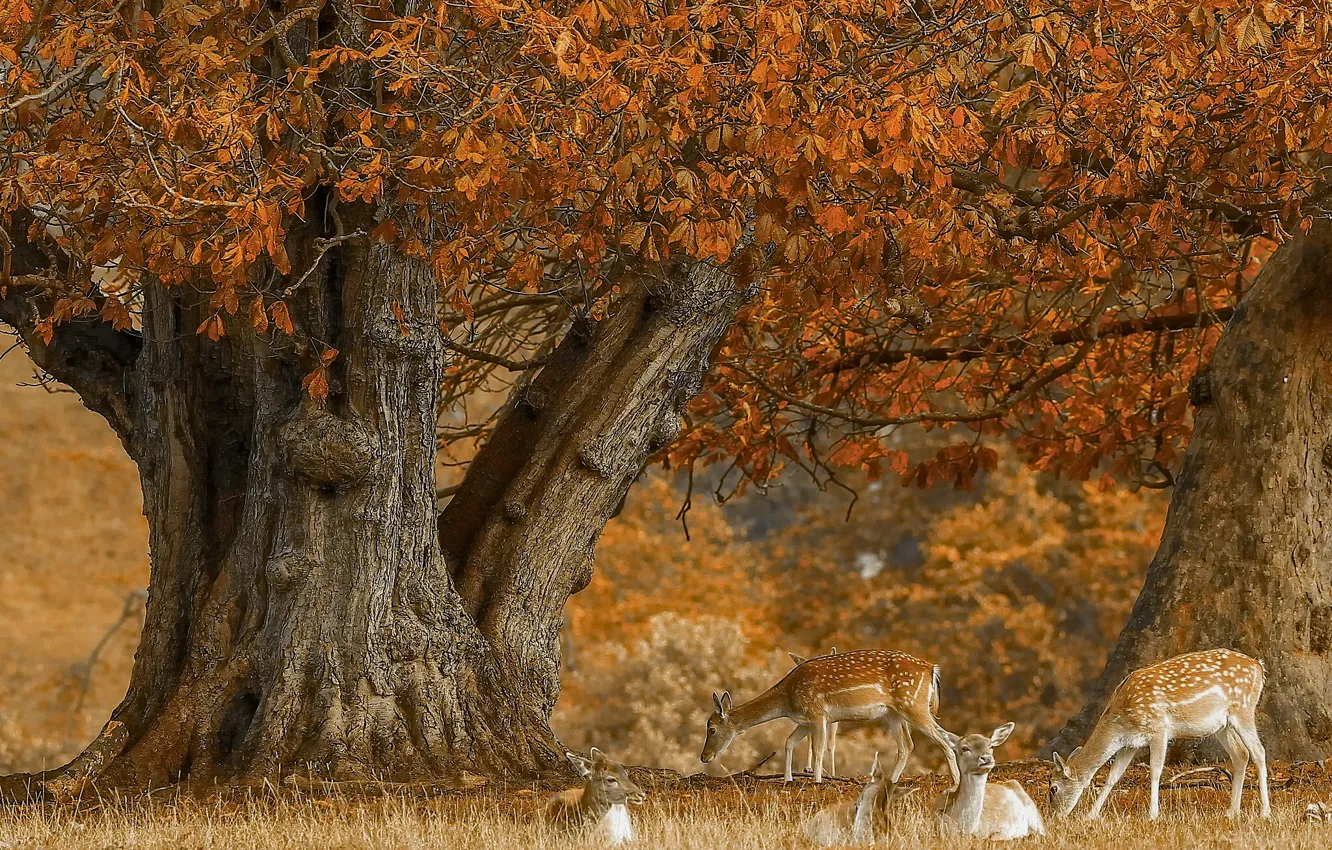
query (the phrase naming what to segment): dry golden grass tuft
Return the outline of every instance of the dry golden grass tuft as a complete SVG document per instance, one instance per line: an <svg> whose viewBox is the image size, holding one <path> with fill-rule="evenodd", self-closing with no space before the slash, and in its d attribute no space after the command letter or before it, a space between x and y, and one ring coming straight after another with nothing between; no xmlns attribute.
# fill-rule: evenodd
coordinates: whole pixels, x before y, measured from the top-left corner
<svg viewBox="0 0 1332 850"><path fill-rule="evenodd" d="M79 810L29 808L0 811L0 846L14 850L57 847L72 850L157 850L295 850L299 848L393 848L403 850L561 850L590 846L587 836L555 834L540 823L537 813L547 791L488 792L429 798L300 797L229 799L169 799L89 805ZM1324 848L1332 841L1332 825L1304 822L1305 804L1329 796L1327 777L1273 791L1273 818L1265 823L1253 816L1256 799L1246 800L1246 815L1235 822L1224 818L1225 786L1166 791L1160 821L1146 822L1142 776L1113 797L1107 816L1096 822L1074 820L1050 825L1048 836L1012 845L1087 850L1153 846L1154 850L1193 850L1199 848L1271 848L1281 850ZM807 847L801 832L802 821L821 806L854 796L855 783L840 781L817 787L805 780L786 786L778 781L745 779L732 784L720 780L696 778L685 781L653 781L648 804L636 810L637 847L748 850ZM910 798L880 848L965 848L991 846L982 841L939 837L925 808L944 780L934 776L923 791ZM1011 775L1029 774L1020 768L1004 770ZM1041 798L1040 782L1028 785Z"/></svg>

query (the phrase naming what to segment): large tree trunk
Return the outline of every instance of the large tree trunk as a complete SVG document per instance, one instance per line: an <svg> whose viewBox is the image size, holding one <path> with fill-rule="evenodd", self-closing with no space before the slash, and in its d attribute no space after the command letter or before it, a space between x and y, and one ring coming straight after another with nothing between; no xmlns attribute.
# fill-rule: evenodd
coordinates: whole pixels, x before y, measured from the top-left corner
<svg viewBox="0 0 1332 850"><path fill-rule="evenodd" d="M1046 749L1066 752L1086 739L1112 690L1133 670L1176 654L1212 647L1231 647L1263 660L1268 672L1258 725L1270 758L1319 760L1332 754L1332 724L1328 700L1332 692L1332 498L1332 242L1332 224L1319 221L1311 232L1280 248L1228 323L1209 366L1195 378L1192 391L1197 410L1195 431L1176 484L1163 537L1129 621L1083 709Z"/></svg>
<svg viewBox="0 0 1332 850"><path fill-rule="evenodd" d="M518 776L565 768L547 721L558 693L558 635L564 602L589 581L594 543L651 452L672 440L714 348L745 297L728 272L706 266L673 266L622 282L623 293L602 322L578 321L550 364L517 396L444 516L436 517L434 479L436 406L446 353L434 315L439 285L427 270L389 247L350 240L325 256L326 271L300 294L298 339L321 339L337 349L327 403L314 403L300 384L317 350L296 356L237 321L217 343L195 333L214 309L190 288L147 283L142 340L93 364L111 374L80 394L116 426L141 472L152 562L146 622L128 693L96 755L67 770L0 783L0 797L28 795L94 763L106 782L138 788L188 780L232 780L310 770L338 779L455 779L464 771ZM52 347L27 330L36 360L77 387L81 363L57 357L61 344L77 349L93 326L62 326ZM0 320L31 325L36 303L10 292Z"/></svg>

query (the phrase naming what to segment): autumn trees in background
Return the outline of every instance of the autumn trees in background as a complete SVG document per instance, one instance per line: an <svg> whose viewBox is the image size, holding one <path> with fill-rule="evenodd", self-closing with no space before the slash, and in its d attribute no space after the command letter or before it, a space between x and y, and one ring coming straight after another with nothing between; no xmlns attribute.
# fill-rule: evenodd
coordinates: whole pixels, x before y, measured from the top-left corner
<svg viewBox="0 0 1332 850"><path fill-rule="evenodd" d="M828 483L842 469L964 483L999 461L995 441L1012 433L1025 460L1060 473L1169 487L1190 425L1188 382L1209 358L1216 325L1244 303L1272 300L1231 331L1276 334L1299 317L1289 340L1316 393L1328 138L1328 13L1315 4L898 2L780 0L751 6L586 0L564 3L244 2L7 0L0 16L0 210L6 215L0 319L20 333L34 361L108 421L140 469L154 562L144 636L105 778L131 785L276 773L302 763L339 778L537 772L563 763L547 722L559 692L559 637L565 600L591 581L596 540L651 455L680 468L727 462L734 481L762 485L790 465ZM1243 593L1201 632L1160 626L1189 602L1187 592L1139 603L1134 633L1155 635L1114 657L1141 660L1183 641L1222 640L1275 656L1270 690L1293 706L1322 676L1323 642L1290 629L1230 628L1264 616ZM1226 404L1305 405L1302 396L1271 391L1277 360L1253 389L1223 371L1195 388L1194 405L1216 404L1215 446L1193 443L1188 482L1235 445ZM1295 461L1315 419L1295 411L1275 463L1290 468L1282 483L1235 497L1232 522L1304 492L1313 472ZM435 458L461 441L480 446L437 518ZM1264 569L1290 572L1288 554L1322 564L1324 539L1288 535L1261 552ZM914 424L953 426L952 439L923 457L894 443L894 429ZM1303 753L1327 738L1319 718L1274 717ZM1153 588L1177 587L1181 546L1158 557ZM1276 579L1267 606L1309 582ZM1275 538L1258 530L1235 551L1257 551ZM1231 587L1257 578L1234 563ZM1313 622L1325 604L1306 587ZM1256 277L1276 251L1278 272ZM1284 667L1296 649L1316 657Z"/></svg>
<svg viewBox="0 0 1332 850"><path fill-rule="evenodd" d="M921 654L943 668L940 721L957 729L979 726L999 710L1022 720L1016 733L1023 752L1034 755L1082 705L1087 682L1098 670L1128 614L1164 520L1165 499L1157 492L1062 482L1032 472L1005 446L998 464L970 490L902 488L897 482L848 481L860 495L847 521L848 494L788 481L770 493L723 506L701 500L689 513L688 543L676 519L681 492L657 475L642 482L602 539L594 582L569 602L571 641L565 646L566 690L555 728L572 745L604 742L645 761L689 772L698 770L698 707L723 683L748 698L791 668L787 650L805 655L855 647L894 647ZM839 767L852 774L868 769L872 746L888 751L893 745L887 736L862 733L839 741ZM749 732L724 767L741 770L783 743L786 728ZM939 754L920 751L927 764Z"/></svg>

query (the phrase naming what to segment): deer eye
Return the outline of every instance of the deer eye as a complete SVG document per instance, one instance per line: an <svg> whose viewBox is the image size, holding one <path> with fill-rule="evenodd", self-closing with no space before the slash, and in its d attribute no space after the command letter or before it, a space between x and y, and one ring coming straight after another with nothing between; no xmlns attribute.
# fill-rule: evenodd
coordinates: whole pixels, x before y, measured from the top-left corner
<svg viewBox="0 0 1332 850"><path fill-rule="evenodd" d="M961 751L965 754L970 754L971 752L971 748L969 747L964 746Z"/></svg>
<svg viewBox="0 0 1332 850"><path fill-rule="evenodd" d="M607 784L614 785L618 784L618 780L614 776L606 777Z"/></svg>

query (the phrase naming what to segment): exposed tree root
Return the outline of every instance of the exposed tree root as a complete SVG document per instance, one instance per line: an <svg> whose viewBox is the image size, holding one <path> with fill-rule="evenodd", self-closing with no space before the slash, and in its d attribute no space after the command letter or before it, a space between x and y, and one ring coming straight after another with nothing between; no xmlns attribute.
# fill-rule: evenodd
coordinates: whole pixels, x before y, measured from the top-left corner
<svg viewBox="0 0 1332 850"><path fill-rule="evenodd" d="M123 751L129 740L129 731L123 723L112 719L81 754L64 766L52 770L0 777L0 804L19 804L51 801L64 803L75 802L84 795L110 762Z"/></svg>

